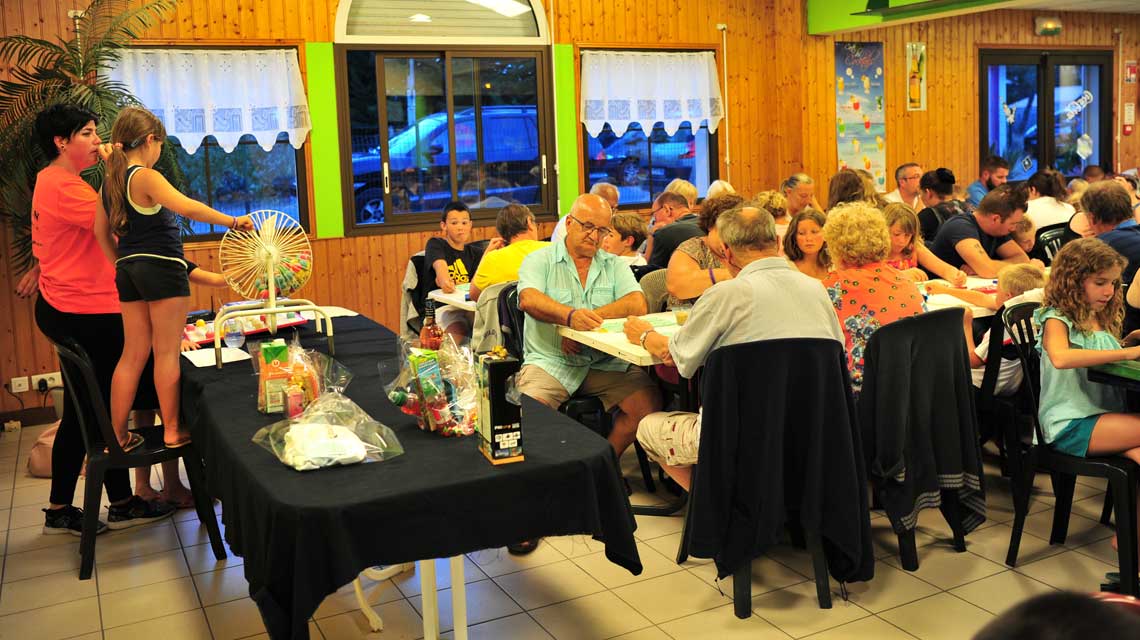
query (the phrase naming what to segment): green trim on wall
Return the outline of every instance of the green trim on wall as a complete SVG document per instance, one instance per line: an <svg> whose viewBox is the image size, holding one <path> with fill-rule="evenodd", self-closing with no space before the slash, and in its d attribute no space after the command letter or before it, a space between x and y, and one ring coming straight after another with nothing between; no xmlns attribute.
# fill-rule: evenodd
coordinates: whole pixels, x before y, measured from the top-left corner
<svg viewBox="0 0 1140 640"><path fill-rule="evenodd" d="M578 195L581 165L581 154L578 148L578 112L575 91L575 65L573 44L553 44L554 81L554 95L556 115L556 137L558 170L557 174L560 217L568 213L573 202Z"/></svg>
<svg viewBox="0 0 1140 640"><path fill-rule="evenodd" d="M316 232L318 238L344 237L343 206L341 188L341 166L339 143L339 131L333 47L332 42L309 42L305 44L306 68L308 83L308 103L311 120L310 145L312 160L312 186L314 197Z"/></svg>
<svg viewBox="0 0 1140 640"><path fill-rule="evenodd" d="M920 8L891 15L887 18L879 16L854 16L850 14L864 11L867 6L867 0L807 0L808 34L817 35L868 28L887 23L904 20L912 20L919 17L938 18L939 14L966 9L985 7L989 5L1011 5L1010 0L966 0L948 5L940 5L933 8ZM889 0L891 8L914 4L923 4L928 0Z"/></svg>

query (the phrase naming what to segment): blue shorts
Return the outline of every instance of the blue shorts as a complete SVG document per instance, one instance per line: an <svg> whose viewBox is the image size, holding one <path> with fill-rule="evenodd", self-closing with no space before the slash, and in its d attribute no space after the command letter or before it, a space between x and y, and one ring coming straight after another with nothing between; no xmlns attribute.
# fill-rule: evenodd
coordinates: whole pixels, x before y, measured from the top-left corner
<svg viewBox="0 0 1140 640"><path fill-rule="evenodd" d="M1094 427L1100 415L1095 415L1087 417L1071 420L1051 444L1054 450L1063 453L1080 457L1086 457L1089 444Z"/></svg>

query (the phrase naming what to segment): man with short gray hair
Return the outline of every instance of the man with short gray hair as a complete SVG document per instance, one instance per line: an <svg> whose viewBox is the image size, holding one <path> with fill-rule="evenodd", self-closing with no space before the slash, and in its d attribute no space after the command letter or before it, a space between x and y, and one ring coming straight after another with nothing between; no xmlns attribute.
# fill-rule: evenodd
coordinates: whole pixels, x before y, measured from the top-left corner
<svg viewBox="0 0 1140 640"><path fill-rule="evenodd" d="M669 364L675 364L681 376L689 378L702 366L710 353L721 346L779 338L826 338L844 344L844 337L829 296L819 281L801 273L777 253L777 235L772 214L760 207L742 205L720 215L715 226L722 242L722 262L735 277L715 284L704 292L691 311L688 321L671 337L657 333L649 322L636 317L629 317L623 328L628 340L641 345L654 356ZM700 414L681 412L655 412L642 419L637 430L638 441L682 487L688 489L691 481L691 465L696 464L700 433Z"/></svg>
<svg viewBox="0 0 1140 640"><path fill-rule="evenodd" d="M911 162L900 165L895 171L895 177L897 188L883 197L888 202L897 202L906 204L912 208L916 213L923 208L919 184L922 176L922 167L917 163Z"/></svg>

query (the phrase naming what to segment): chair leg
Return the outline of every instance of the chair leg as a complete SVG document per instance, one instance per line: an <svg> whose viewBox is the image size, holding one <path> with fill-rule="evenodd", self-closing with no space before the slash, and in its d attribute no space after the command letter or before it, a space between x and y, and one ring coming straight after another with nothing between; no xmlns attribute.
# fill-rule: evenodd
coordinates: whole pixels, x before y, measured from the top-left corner
<svg viewBox="0 0 1140 640"><path fill-rule="evenodd" d="M748 619L751 615L751 561L747 561L737 568L733 575L733 596L735 616L740 619Z"/></svg>
<svg viewBox="0 0 1140 640"><path fill-rule="evenodd" d="M919 567L914 530L907 530L903 533L897 534L897 538L901 563L904 570L911 571L916 571Z"/></svg>
<svg viewBox="0 0 1140 640"><path fill-rule="evenodd" d="M827 562L819 532L809 531L806 534L806 542L812 558L814 575L819 605L820 609L828 609L832 608L831 594L829 588L829 578Z"/></svg>
<svg viewBox="0 0 1140 640"><path fill-rule="evenodd" d="M1055 501L1053 524L1051 532L1050 544L1062 544L1066 541L1072 501L1075 487L1075 476L1066 474L1053 473L1053 482Z"/></svg>
<svg viewBox="0 0 1140 640"><path fill-rule="evenodd" d="M953 489L941 490L941 496L940 509L953 534L953 543L955 550L960 553L966 551L961 514L961 505L957 491Z"/></svg>
<svg viewBox="0 0 1140 640"><path fill-rule="evenodd" d="M636 455L644 482L646 486L646 490L650 493L655 493L656 487L652 475L652 471L647 454L639 442L635 441L634 446Z"/></svg>
<svg viewBox="0 0 1140 640"><path fill-rule="evenodd" d="M83 506L84 516L83 520L80 550L81 556L81 564L79 576L80 580L87 580L91 578L93 570L95 550L95 539L98 533L98 518L103 487L105 468L102 464L88 461Z"/></svg>
<svg viewBox="0 0 1140 640"><path fill-rule="evenodd" d="M684 519L683 527L676 557L676 563L680 565L684 564L688 558L688 552L691 535L694 501L690 498L688 503L688 507Z"/></svg>
<svg viewBox="0 0 1140 640"><path fill-rule="evenodd" d="M212 550L217 560L224 560L227 555L222 539L205 477L201 459L193 444L187 446L182 458L187 470L187 476L200 522L206 526Z"/></svg>
<svg viewBox="0 0 1140 640"><path fill-rule="evenodd" d="M1121 593L1134 596L1140 596L1140 586L1138 582L1136 490L1136 478L1130 474L1120 473L1110 478L1110 486L1113 490L1117 523L1118 561Z"/></svg>
<svg viewBox="0 0 1140 640"><path fill-rule="evenodd" d="M1015 567L1025 520L1027 516L1029 499L1031 494L1035 472L1035 466L1032 459L1028 455L1020 462L1018 471L1011 478L1011 488L1015 517L1013 522L1010 543L1007 553L1006 564L1011 567Z"/></svg>
<svg viewBox="0 0 1140 640"><path fill-rule="evenodd" d="M792 546L798 549L808 549L808 540L807 535L797 515L789 519L786 525L788 532L790 541Z"/></svg>
<svg viewBox="0 0 1140 640"><path fill-rule="evenodd" d="M1113 509L1114 498L1112 485L1110 484L1106 491L1100 522L1106 526L1111 524Z"/></svg>

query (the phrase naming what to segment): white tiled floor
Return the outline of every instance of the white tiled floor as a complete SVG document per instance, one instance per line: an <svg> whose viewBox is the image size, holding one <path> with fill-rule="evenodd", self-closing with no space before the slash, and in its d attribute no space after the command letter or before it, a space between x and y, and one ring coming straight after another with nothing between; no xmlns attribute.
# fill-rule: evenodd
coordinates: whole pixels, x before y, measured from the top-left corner
<svg viewBox="0 0 1140 640"><path fill-rule="evenodd" d="M1025 598L1057 588L1096 591L1106 571L1114 570L1115 556L1109 544L1112 531L1098 523L1104 485L1080 479L1066 545L1048 545L1053 503L1047 479L1040 477L1016 571L1003 565L1013 516L1008 483L987 463L989 521L967 537L968 553L956 554L947 543L949 531L937 510L923 511L917 535L921 567L915 573L900 570L888 521L873 512L877 564L873 582L848 585L849 601L842 600L833 581L834 609L818 610L809 557L792 547L779 546L753 563L753 617L739 621L733 614L730 579L716 584L714 567L707 560L691 559L681 567L674 562L682 518L639 517L636 535L645 571L636 577L606 561L601 544L581 536L545 540L534 554L519 558L499 549L467 554L466 573L470 634L473 639L718 639L815 638L820 639L967 638L990 618ZM69 536L43 536L40 531L49 482L26 475L24 457L41 428L34 427L0 438L0 547L5 553L0 585L0 639L108 638L227 639L266 637L256 606L249 598L240 557L216 562L194 512L181 510L171 522L99 536L94 579L78 581L78 540ZM378 583L365 580L366 594L386 623L384 632L371 635L349 585L327 598L309 623L312 638L334 640L368 637L383 640L416 639L422 636L420 577L413 571ZM446 562L439 562L441 629L451 631L451 584ZM633 459L622 460L635 487L640 483ZM637 492L634 503L659 502L660 497Z"/></svg>

